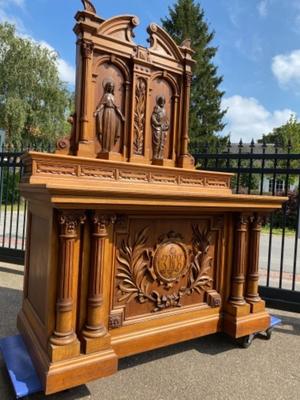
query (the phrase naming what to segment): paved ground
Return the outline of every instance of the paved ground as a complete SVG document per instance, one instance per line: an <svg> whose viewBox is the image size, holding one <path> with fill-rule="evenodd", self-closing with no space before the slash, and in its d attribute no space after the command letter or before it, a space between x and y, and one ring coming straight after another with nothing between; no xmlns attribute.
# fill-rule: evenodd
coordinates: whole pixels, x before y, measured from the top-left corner
<svg viewBox="0 0 300 400"><path fill-rule="evenodd" d="M109 400L182 400L279 400L300 399L300 315L286 312L272 310L272 313L283 318L283 325L276 329L270 341L256 339L248 350L240 349L224 335L214 335L138 355L121 360L119 364L119 371L116 375L46 398L50 400L78 400L82 399ZM16 334L15 320L17 312L20 307L23 275L21 267L0 263L0 337ZM2 359L0 355L0 400L13 400L14 398ZM35 400L45 399L45 395L36 395L29 398Z"/></svg>

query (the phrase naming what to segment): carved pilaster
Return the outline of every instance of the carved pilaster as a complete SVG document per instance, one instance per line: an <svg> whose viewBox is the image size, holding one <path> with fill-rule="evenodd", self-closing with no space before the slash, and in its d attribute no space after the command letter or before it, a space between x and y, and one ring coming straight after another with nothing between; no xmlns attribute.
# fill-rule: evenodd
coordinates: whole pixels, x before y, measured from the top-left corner
<svg viewBox="0 0 300 400"><path fill-rule="evenodd" d="M258 293L259 269L259 254L260 236L262 224L262 217L258 215L255 215L251 222L250 227L250 233L249 256L249 261L247 279L247 283L246 298L247 302L252 303L256 303L262 301Z"/></svg>
<svg viewBox="0 0 300 400"><path fill-rule="evenodd" d="M78 237L79 230L79 226L85 222L85 216L81 213L61 213L58 220L60 227L60 232L59 236L60 240L60 256L58 286L56 308L56 318L55 331L50 339L50 343L60 346L69 344L76 340L76 335L73 329L73 307L74 303L73 294L73 283L74 261L74 247L75 241Z"/></svg>
<svg viewBox="0 0 300 400"><path fill-rule="evenodd" d="M81 94L81 102L80 125L80 142L86 143L90 140L88 126L91 117L92 111L90 108L90 100L89 95L91 92L91 83L92 69L93 47L93 43L85 40L82 40L80 43L81 54L82 60L82 71Z"/></svg>
<svg viewBox="0 0 300 400"><path fill-rule="evenodd" d="M89 287L87 307L87 315L85 327L82 333L84 338L95 339L100 338L106 335L107 331L103 323L101 312L102 310L102 289L103 281L102 277L103 273L104 255L104 242L108 235L107 228L109 225L115 222L116 218L115 216L111 216L94 214L92 221L93 226L92 241L92 247L90 268L89 275Z"/></svg>
<svg viewBox="0 0 300 400"><path fill-rule="evenodd" d="M178 161L178 166L182 168L186 168L190 169L194 168L194 161L193 157L189 154L188 150L189 138L189 115L188 111L183 113L183 118L181 144L180 155ZM191 85L192 81L192 73L186 71L184 78L184 100L183 104L184 106L184 110L189 110L190 108Z"/></svg>
<svg viewBox="0 0 300 400"><path fill-rule="evenodd" d="M234 255L233 268L231 286L231 290L230 303L234 305L242 305L246 304L244 297L245 274L246 262L246 245L248 225L248 217L242 214L237 217L236 223L235 234Z"/></svg>

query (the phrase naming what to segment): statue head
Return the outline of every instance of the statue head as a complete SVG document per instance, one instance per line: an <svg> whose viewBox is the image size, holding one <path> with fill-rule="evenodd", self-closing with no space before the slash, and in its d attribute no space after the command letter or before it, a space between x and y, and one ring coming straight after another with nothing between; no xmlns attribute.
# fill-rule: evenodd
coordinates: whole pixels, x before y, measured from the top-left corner
<svg viewBox="0 0 300 400"><path fill-rule="evenodd" d="M115 94L114 93L115 86L113 81L111 80L109 80L105 83L104 90L107 93Z"/></svg>
<svg viewBox="0 0 300 400"><path fill-rule="evenodd" d="M164 108L166 102L165 97L161 95L162 96L157 96L156 101L157 105L162 108Z"/></svg>

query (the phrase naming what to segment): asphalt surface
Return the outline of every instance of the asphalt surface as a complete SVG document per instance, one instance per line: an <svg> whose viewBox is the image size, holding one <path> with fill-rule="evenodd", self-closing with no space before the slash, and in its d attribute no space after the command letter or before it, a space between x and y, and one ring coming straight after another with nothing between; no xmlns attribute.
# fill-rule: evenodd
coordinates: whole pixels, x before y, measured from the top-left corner
<svg viewBox="0 0 300 400"><path fill-rule="evenodd" d="M281 317L284 323L275 329L270 342L257 337L248 349L240 349L229 338L222 334L213 335L130 357L119 361L119 372L113 376L96 381L46 398L50 400L77 400L82 399L117 400L184 400L220 400L276 400L300 399L300 314L271 310L272 314ZM0 263L0 337L16 334L16 315L21 305L23 272L23 267ZM0 400L12 400L14 397L3 361L0 354ZM33 400L46 399L42 393L29 397Z"/></svg>

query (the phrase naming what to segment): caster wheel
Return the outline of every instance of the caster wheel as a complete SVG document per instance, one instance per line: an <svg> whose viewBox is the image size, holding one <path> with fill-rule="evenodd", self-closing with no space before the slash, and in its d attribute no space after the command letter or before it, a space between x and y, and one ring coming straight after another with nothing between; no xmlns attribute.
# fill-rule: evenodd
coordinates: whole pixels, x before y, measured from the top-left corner
<svg viewBox="0 0 300 400"><path fill-rule="evenodd" d="M238 340L238 342L239 346L243 348L247 348L251 345L255 335L251 334L252 335L248 335L243 337Z"/></svg>
<svg viewBox="0 0 300 400"><path fill-rule="evenodd" d="M272 335L273 330L274 329L270 328L266 330L266 340L270 340Z"/></svg>

